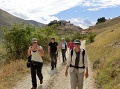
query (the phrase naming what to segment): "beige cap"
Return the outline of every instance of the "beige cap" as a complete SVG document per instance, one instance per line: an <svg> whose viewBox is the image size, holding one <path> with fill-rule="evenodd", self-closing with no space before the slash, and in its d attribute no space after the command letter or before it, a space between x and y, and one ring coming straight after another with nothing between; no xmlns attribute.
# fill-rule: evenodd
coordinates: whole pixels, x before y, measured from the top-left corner
<svg viewBox="0 0 120 89"><path fill-rule="evenodd" d="M32 42L37 42L37 40L38 39L34 38L33 37Z"/></svg>

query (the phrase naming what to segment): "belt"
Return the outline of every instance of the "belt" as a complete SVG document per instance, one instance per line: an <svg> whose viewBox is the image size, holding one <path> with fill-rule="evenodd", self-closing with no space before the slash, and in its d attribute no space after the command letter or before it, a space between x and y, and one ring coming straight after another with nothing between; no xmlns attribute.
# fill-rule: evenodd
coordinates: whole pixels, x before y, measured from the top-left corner
<svg viewBox="0 0 120 89"><path fill-rule="evenodd" d="M84 69L86 67L84 66L80 67L76 66L74 66L71 64L70 63L70 67L73 67L77 69L81 68Z"/></svg>

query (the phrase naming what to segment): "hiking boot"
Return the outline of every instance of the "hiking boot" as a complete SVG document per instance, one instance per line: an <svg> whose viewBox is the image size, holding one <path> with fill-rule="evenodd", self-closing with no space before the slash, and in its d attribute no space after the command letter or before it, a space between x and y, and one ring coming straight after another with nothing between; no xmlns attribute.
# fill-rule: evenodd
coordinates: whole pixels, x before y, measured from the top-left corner
<svg viewBox="0 0 120 89"><path fill-rule="evenodd" d="M51 70L54 70L54 68L51 68Z"/></svg>
<svg viewBox="0 0 120 89"><path fill-rule="evenodd" d="M36 89L36 87L32 87L31 89Z"/></svg>
<svg viewBox="0 0 120 89"><path fill-rule="evenodd" d="M43 80L40 80L40 84L44 83L43 82Z"/></svg>

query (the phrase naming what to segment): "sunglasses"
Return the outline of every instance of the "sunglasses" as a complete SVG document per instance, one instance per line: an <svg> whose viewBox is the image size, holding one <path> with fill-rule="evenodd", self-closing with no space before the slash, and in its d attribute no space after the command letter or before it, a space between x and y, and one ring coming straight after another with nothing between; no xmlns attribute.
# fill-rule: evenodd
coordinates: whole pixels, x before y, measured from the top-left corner
<svg viewBox="0 0 120 89"><path fill-rule="evenodd" d="M80 45L80 43L75 43L75 45Z"/></svg>

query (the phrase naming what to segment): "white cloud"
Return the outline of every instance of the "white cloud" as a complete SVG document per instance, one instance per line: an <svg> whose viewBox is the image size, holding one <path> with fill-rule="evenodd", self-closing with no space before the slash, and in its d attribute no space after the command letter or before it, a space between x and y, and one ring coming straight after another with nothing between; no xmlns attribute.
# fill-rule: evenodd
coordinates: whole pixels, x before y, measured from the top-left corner
<svg viewBox="0 0 120 89"><path fill-rule="evenodd" d="M7 0L4 0L0 1L0 9L1 7L4 11L5 10L14 15L24 19L31 19L44 23L48 23L50 21L55 19L58 20L58 18L53 16L54 15L62 11L69 9L78 5L81 3L81 0L73 0L75 1L71 0L9 0L5 1ZM43 19L44 17L44 21Z"/></svg>
<svg viewBox="0 0 120 89"><path fill-rule="evenodd" d="M86 1L82 2L82 6L83 6L87 7L89 11L96 11L103 8L107 8L120 6L120 0L84 0Z"/></svg>
<svg viewBox="0 0 120 89"><path fill-rule="evenodd" d="M90 21L90 20L83 18L85 19L81 18L74 18L67 20L70 21L70 22L75 24L76 25L81 27L85 29L89 27L90 26L96 25L95 24L95 23Z"/></svg>
<svg viewBox="0 0 120 89"><path fill-rule="evenodd" d="M0 0L0 8L14 15L23 19L26 19L35 20L42 23L48 23L53 20L58 20L60 19L56 17L53 15L60 13L62 11L69 9L73 7L77 6L81 5L79 6L88 7L86 8L90 11L95 11L103 8L119 6L120 4L120 0ZM87 25L85 20L84 22L84 18L83 20L82 25L80 23L79 25L83 26L84 24L85 26L84 25L85 28L88 24ZM77 12L77 11L78 10L74 11ZM83 23L85 22L85 24Z"/></svg>

